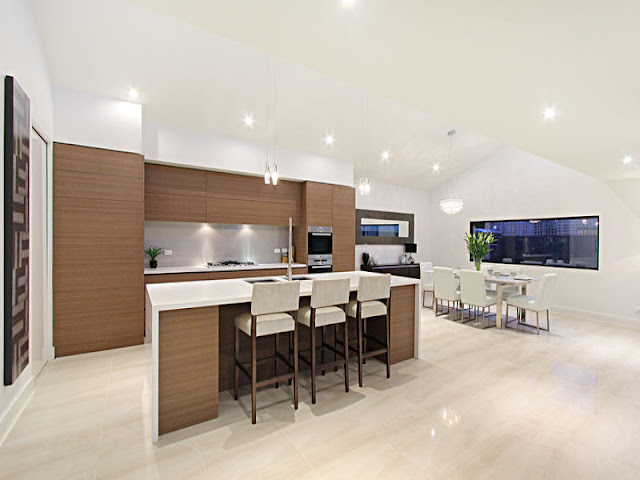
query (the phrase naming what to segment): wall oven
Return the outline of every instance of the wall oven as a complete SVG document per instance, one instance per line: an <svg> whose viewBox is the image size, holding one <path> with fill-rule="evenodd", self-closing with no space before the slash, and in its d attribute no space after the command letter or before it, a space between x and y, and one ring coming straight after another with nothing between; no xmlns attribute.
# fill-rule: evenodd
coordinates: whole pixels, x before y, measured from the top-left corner
<svg viewBox="0 0 640 480"><path fill-rule="evenodd" d="M332 227L314 226L308 226L308 273L332 272L332 248L333 244L332 233Z"/></svg>

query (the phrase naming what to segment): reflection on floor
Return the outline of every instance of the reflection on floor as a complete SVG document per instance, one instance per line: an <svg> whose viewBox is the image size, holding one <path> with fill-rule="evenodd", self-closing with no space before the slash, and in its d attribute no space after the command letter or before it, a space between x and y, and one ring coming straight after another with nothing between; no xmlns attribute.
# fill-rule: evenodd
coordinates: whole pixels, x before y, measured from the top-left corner
<svg viewBox="0 0 640 480"><path fill-rule="evenodd" d="M317 406L310 405L307 376L302 376L300 410L292 410L289 387L261 389L258 396L258 425L252 426L248 417L250 398L245 387L240 408L227 393L221 396L221 419L163 437L158 447L151 444L150 405L150 349L138 347L60 359L45 367L30 403L0 450L0 479L200 479L282 478L311 479L339 478L500 479L640 479L640 331L555 314L551 334L534 335L515 331L479 330L462 326L424 310L422 347L424 358L411 360L393 368L391 381L385 378L383 365L371 360L366 366L365 388L358 389L354 367L351 394L344 394L341 373L320 377Z"/></svg>

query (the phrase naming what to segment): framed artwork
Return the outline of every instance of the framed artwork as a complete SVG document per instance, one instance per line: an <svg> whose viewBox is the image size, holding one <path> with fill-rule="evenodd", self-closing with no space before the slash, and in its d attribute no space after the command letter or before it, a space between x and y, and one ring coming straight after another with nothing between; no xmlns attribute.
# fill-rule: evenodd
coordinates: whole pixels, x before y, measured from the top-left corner
<svg viewBox="0 0 640 480"><path fill-rule="evenodd" d="M4 386L13 384L29 363L29 233L29 172L30 150L30 100L12 76L5 76L4 160Z"/></svg>

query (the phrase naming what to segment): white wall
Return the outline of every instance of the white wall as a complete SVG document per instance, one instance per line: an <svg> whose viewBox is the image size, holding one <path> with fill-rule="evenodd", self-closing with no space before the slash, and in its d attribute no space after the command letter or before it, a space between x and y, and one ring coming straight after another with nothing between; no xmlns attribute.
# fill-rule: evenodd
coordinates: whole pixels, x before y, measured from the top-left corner
<svg viewBox="0 0 640 480"><path fill-rule="evenodd" d="M0 0L0 72L2 76L2 84L0 88L0 95L4 102L4 75L14 76L30 99L32 123L37 124L42 132L50 138L53 138L53 105L51 84L45 59L29 3L23 0ZM26 401L33 385L32 366L28 366L14 384L8 387L0 385L0 443L11 423ZM4 371L3 356L0 356L0 372ZM4 133L4 113L0 121L0 128ZM4 302L3 294L4 290L0 287L0 301ZM4 145L0 150L0 158L3 162ZM3 183L0 181L0 191L3 199ZM2 218L3 214L0 210L0 225L4 225ZM4 332L3 317L0 323ZM3 259L0 255L0 265L3 265ZM4 277L0 276L0 284Z"/></svg>
<svg viewBox="0 0 640 480"><path fill-rule="evenodd" d="M55 142L68 143L115 150L138 153L142 153L142 105L115 99L97 96L60 87L54 87L55 128Z"/></svg>
<svg viewBox="0 0 640 480"><path fill-rule="evenodd" d="M215 170L263 175L267 156L267 146L263 143L253 143L207 133L156 124L145 121L143 125L143 152L146 159L161 163L196 167ZM352 186L353 182L353 162L327 157L322 157L302 152L278 148L275 153L281 179L304 180Z"/></svg>
<svg viewBox="0 0 640 480"><path fill-rule="evenodd" d="M426 191L377 183L371 183L371 191L369 195L360 195L356 190L356 209L362 209L414 214L414 240L417 245L417 254L412 255L417 262L429 260L431 252L429 238L430 213L429 208L430 194ZM356 256L355 261L356 269L360 268L363 251L376 256L379 264L390 264L399 263L400 256L404 253L404 246L398 245L356 245Z"/></svg>
<svg viewBox="0 0 640 480"><path fill-rule="evenodd" d="M469 221L499 219L594 215L600 215L600 267L598 271L526 266L527 270L537 275L552 272L560 276L553 304L563 311L583 312L592 317L614 322L640 325L640 317L635 313L640 305L640 284L637 277L640 270L640 220L629 207L607 184L558 164L510 147L505 148L462 174L459 178L459 190L466 205L460 214L450 216L440 212L437 201L445 194L442 188L432 192L430 235L434 264L466 267L470 264L463 237L464 232L469 230ZM636 181L635 189L640 189L640 181Z"/></svg>

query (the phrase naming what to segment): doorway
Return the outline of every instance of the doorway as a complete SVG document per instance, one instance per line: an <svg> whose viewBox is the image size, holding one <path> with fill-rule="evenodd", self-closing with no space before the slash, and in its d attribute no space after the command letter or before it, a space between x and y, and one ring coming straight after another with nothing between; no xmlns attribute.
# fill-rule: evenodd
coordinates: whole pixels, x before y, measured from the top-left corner
<svg viewBox="0 0 640 480"><path fill-rule="evenodd" d="M34 127L31 132L30 167L29 177L30 181L29 190L30 212L29 227L30 231L29 278L29 317L30 339L30 361L34 378L38 376L44 367L49 355L46 340L46 323L48 316L48 183L48 143L44 136Z"/></svg>

